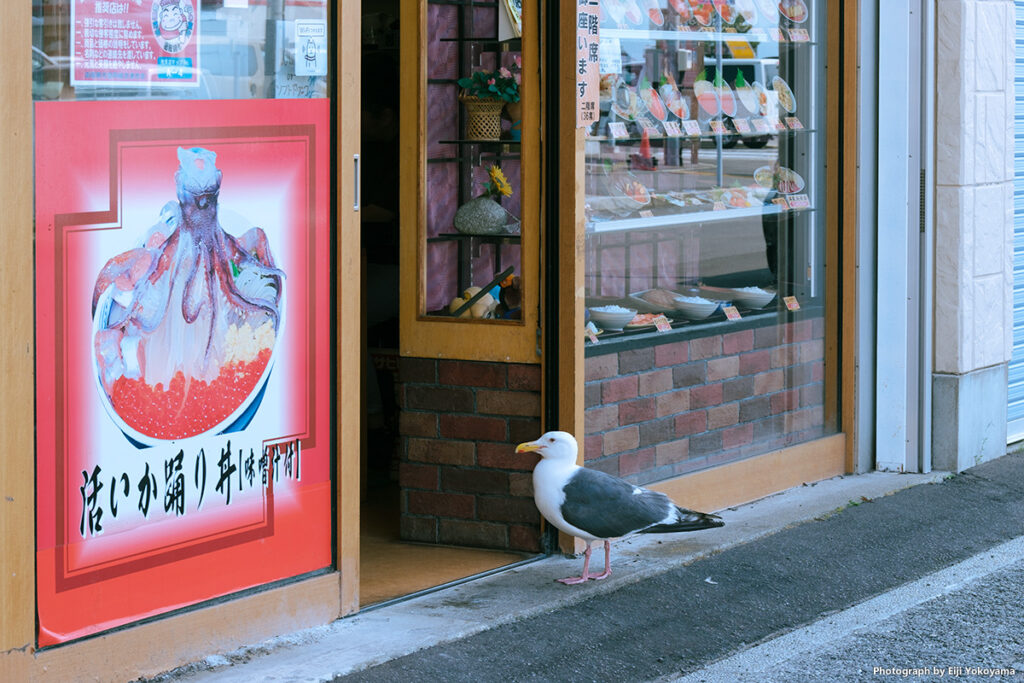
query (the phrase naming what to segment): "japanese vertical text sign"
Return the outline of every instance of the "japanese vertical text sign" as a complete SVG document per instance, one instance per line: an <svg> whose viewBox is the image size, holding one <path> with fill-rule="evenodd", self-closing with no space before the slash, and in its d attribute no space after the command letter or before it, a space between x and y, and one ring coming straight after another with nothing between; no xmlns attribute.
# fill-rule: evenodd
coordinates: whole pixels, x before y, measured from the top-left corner
<svg viewBox="0 0 1024 683"><path fill-rule="evenodd" d="M575 69L577 88L577 127L589 127L599 119L599 87L600 77L599 70L600 48L599 15L598 0L577 0L577 57Z"/></svg>
<svg viewBox="0 0 1024 683"><path fill-rule="evenodd" d="M59 643L237 591L327 567L331 562L330 392L329 105L327 99L139 102L57 102L36 104L37 579L39 645Z"/></svg>
<svg viewBox="0 0 1024 683"><path fill-rule="evenodd" d="M198 57L200 0L71 0L72 56L71 84L75 86L90 85L119 87L130 86L199 86L199 68Z"/></svg>

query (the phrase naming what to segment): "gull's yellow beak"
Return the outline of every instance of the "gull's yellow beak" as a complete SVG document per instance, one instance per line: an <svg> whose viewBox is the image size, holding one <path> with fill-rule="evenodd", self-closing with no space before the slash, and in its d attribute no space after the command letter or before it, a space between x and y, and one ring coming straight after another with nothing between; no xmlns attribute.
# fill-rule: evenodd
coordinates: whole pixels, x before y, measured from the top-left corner
<svg viewBox="0 0 1024 683"><path fill-rule="evenodd" d="M515 452L519 453L537 451L543 448L543 446L535 442L526 442L518 445Z"/></svg>

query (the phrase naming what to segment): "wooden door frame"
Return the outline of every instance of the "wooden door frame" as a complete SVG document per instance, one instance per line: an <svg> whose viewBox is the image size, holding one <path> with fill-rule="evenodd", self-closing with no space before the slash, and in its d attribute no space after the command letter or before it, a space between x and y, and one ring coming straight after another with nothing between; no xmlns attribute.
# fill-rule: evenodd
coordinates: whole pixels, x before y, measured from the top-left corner
<svg viewBox="0 0 1024 683"><path fill-rule="evenodd" d="M0 135L5 163L0 165L0 229L5 237L5 249L0 252L0 284L10 296L5 307L4 343L0 345L0 429L5 454L0 459L0 675L0 680L70 680L84 676L121 681L154 675L214 654L223 653L284 633L324 624L358 609L360 403L343 397L360 395L360 297L351 294L360 290L359 223L351 172L353 155L359 153L360 104L358 97L336 97L337 182L336 193L336 369L337 395L335 420L336 534L334 572L258 589L59 647L37 650L35 588L35 385L33 245L33 108L31 85L32 6L27 2L5 3L0 24L0 50L5 68L0 71ZM337 40L337 93L359 93L361 51L341 47L361 44L361 8L359 3L338 1L334 18Z"/></svg>

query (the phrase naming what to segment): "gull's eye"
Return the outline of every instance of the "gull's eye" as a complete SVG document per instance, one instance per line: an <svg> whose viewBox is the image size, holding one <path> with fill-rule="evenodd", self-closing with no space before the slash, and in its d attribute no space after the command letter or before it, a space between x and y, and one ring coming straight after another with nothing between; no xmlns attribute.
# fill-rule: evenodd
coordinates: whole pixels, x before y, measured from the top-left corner
<svg viewBox="0 0 1024 683"><path fill-rule="evenodd" d="M550 443L554 443L555 441L556 440L552 437L548 439Z"/></svg>

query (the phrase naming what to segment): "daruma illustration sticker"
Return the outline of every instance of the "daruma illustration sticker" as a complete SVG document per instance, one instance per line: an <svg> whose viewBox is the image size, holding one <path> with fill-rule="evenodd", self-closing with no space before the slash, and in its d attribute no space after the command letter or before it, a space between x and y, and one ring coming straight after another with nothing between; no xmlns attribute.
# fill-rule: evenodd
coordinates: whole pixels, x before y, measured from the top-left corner
<svg viewBox="0 0 1024 683"><path fill-rule="evenodd" d="M222 173L216 166L216 153L202 148L178 149L179 168L175 175L177 199L164 205L158 222L147 231L143 243L110 258L98 275L92 297L96 372L102 400L115 423L133 443L147 444L245 428L258 405L260 392L271 369L275 341L281 332L284 274L275 264L265 231L254 226L236 238L223 229L217 215Z"/></svg>

